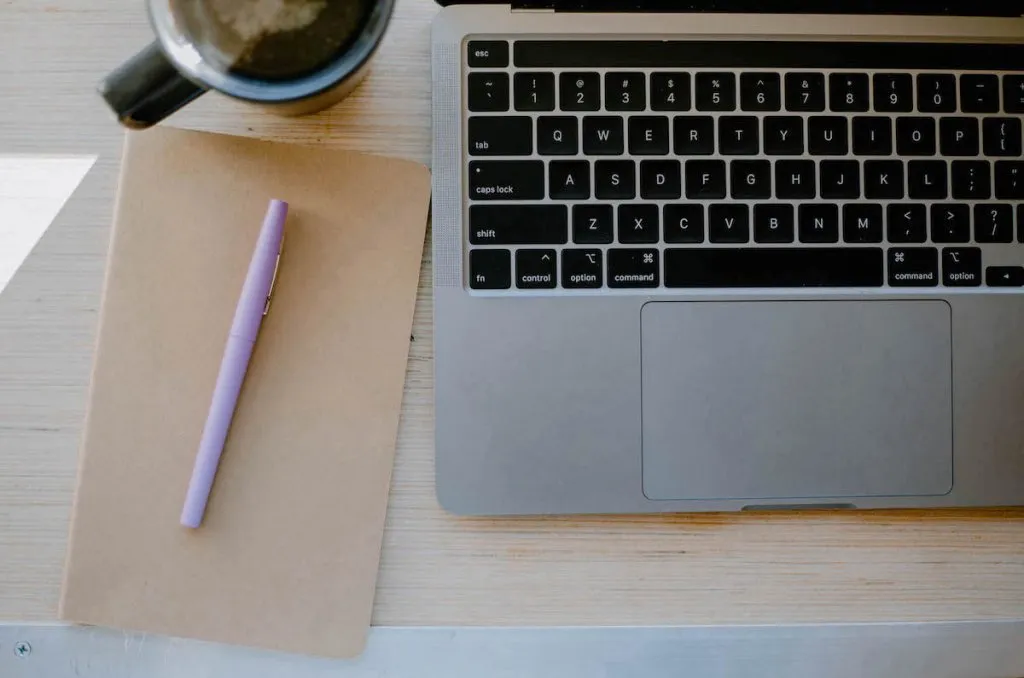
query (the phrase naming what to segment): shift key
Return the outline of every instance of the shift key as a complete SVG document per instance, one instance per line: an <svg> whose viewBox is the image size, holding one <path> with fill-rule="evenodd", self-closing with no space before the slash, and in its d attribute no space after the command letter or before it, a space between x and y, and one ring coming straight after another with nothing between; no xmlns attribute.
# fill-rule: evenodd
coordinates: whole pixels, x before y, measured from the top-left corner
<svg viewBox="0 0 1024 678"><path fill-rule="evenodd" d="M469 230L470 242L475 245L515 245L566 244L568 239L568 206L555 204L542 204L540 205L472 205L469 211Z"/></svg>
<svg viewBox="0 0 1024 678"><path fill-rule="evenodd" d="M539 200L545 197L545 177L543 161L520 160L518 161L474 161L469 163L469 196L471 200Z"/></svg>

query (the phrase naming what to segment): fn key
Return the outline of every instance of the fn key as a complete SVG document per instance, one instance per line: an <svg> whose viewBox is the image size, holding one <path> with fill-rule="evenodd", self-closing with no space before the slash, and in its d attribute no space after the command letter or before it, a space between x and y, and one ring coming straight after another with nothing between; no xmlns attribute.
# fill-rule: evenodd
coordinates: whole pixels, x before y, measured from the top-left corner
<svg viewBox="0 0 1024 678"><path fill-rule="evenodd" d="M511 259L509 250L501 249L480 249L469 251L469 284L472 289L492 290L503 289L509 289L511 284Z"/></svg>

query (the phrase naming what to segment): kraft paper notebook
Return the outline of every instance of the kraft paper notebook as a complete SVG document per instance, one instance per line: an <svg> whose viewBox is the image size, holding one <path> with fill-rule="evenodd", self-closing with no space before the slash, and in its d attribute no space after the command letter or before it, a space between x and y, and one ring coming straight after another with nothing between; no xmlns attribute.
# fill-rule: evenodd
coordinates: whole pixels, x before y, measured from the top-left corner
<svg viewBox="0 0 1024 678"><path fill-rule="evenodd" d="M353 656L362 651L370 621L429 201L428 169L407 161L169 129L153 129L127 135L60 612L69 621L333 657ZM180 527L179 517L233 314L265 211L272 197L291 203L272 303L258 338L201 529Z"/></svg>

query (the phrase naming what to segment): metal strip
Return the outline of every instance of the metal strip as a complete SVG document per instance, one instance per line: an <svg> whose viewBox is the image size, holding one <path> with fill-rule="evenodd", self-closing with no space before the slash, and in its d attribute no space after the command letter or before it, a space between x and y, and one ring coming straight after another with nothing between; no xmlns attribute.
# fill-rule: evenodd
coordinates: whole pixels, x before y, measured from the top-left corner
<svg viewBox="0 0 1024 678"><path fill-rule="evenodd" d="M549 678L672 677L729 678L785 676L789 678L863 678L867 676L898 676L902 678L1024 678L1024 619L985 622L840 624L807 625L569 628L512 628L382 627L372 629L366 653L354 661L330 660L96 628L61 625L0 625L0 676L7 678L132 678L195 678L199 676L258 676L262 678L466 678L472 676Z"/></svg>

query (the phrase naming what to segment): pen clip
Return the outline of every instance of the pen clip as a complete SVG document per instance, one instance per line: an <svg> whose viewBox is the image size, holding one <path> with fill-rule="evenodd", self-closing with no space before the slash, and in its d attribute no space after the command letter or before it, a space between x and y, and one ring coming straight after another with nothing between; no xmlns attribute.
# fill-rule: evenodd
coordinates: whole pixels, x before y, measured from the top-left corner
<svg viewBox="0 0 1024 678"><path fill-rule="evenodd" d="M279 246L279 250L276 257L273 275L271 281L268 291L263 312L263 316L267 315L269 311L276 282L284 243L284 237L283 235Z"/></svg>

